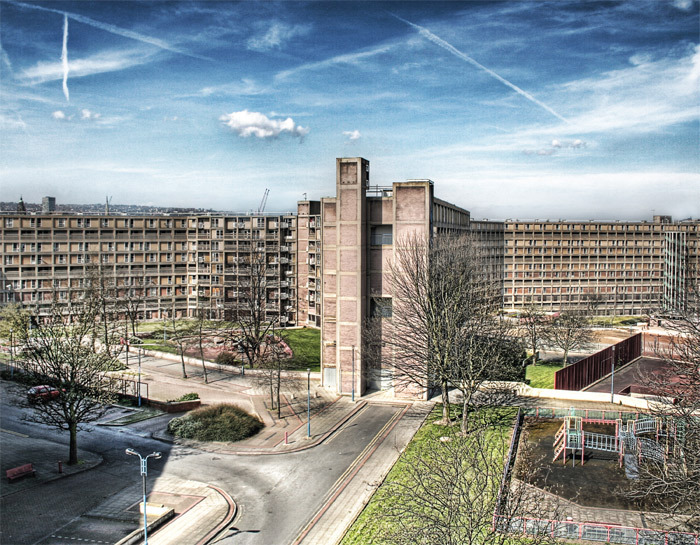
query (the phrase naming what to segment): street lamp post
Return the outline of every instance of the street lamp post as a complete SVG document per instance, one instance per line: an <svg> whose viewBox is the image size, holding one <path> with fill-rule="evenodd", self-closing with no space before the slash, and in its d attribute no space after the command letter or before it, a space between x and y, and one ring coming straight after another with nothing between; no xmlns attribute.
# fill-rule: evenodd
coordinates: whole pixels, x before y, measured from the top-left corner
<svg viewBox="0 0 700 545"><path fill-rule="evenodd" d="M614 403L614 383L615 361L615 346L612 346L612 356L611 377L611 403L615 404Z"/></svg>
<svg viewBox="0 0 700 545"><path fill-rule="evenodd" d="M138 350L137 355L138 353L138 380L137 385L138 401L138 405L140 408L142 403L141 394L141 386L140 388L141 380L141 348L139 347L136 349Z"/></svg>
<svg viewBox="0 0 700 545"><path fill-rule="evenodd" d="M307 437L309 438L311 437L310 416L310 368L307 368Z"/></svg>
<svg viewBox="0 0 700 545"><path fill-rule="evenodd" d="M147 460L150 458L158 459L162 457L160 452L154 452L144 457L132 448L126 449L126 454L131 455L138 456L140 460L140 473L142 477L143 499L144 534L144 545L147 545L147 501L146 503L147 495L146 485L147 469Z"/></svg>
<svg viewBox="0 0 700 545"><path fill-rule="evenodd" d="M13 328L10 328L10 362L11 380L13 380L14 369L13 350L14 345L13 334Z"/></svg>
<svg viewBox="0 0 700 545"><path fill-rule="evenodd" d="M351 398L354 403L355 399L355 347L353 344L352 349L352 390Z"/></svg>

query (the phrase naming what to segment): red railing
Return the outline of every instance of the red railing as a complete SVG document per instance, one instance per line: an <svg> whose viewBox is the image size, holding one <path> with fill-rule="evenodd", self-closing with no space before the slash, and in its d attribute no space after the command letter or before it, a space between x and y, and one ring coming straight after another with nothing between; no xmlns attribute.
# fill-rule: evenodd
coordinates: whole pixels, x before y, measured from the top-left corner
<svg viewBox="0 0 700 545"><path fill-rule="evenodd" d="M554 376L554 388L564 390L581 390L606 375L611 373L613 361L617 367L625 364L641 356L643 341L641 332L633 336L594 354L556 372Z"/></svg>
<svg viewBox="0 0 700 545"><path fill-rule="evenodd" d="M553 538L568 540L580 540L622 544L627 545L700 545L700 535L692 533L665 531L593 522L584 522L564 521L552 519L541 519L524 517L497 515L494 521L494 527L498 532L515 533L525 535L549 535Z"/></svg>

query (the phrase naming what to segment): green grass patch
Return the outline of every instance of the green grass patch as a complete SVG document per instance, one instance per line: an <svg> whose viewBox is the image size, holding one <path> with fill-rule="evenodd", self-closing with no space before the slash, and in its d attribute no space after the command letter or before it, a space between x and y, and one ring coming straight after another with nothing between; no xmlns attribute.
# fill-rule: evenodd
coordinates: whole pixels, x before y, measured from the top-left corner
<svg viewBox="0 0 700 545"><path fill-rule="evenodd" d="M526 367L526 379L530 381L529 385L534 388L554 389L554 373L562 368L561 363L550 363L540 362L535 365L531 364Z"/></svg>
<svg viewBox="0 0 700 545"><path fill-rule="evenodd" d="M389 542L383 537L397 529L399 524L406 528L416 527L417 532L423 531L425 520L418 517L410 521L410 515L391 517L386 514L400 512L408 504L415 502L411 509L424 509L429 516L443 517L442 506L435 511L415 499L430 495L421 487L430 482L437 488L449 490L453 484L469 488L467 496L479 497L489 505L484 511L490 513L483 522L483 528L490 526L493 507L500 482L500 473L492 470L502 467L509 444L513 420L516 410L512 408L484 410L479 418L485 418L488 423L482 436L485 441L485 452L490 453L483 458L491 458L491 471L478 471L479 456L472 456L468 461L466 457L460 471L458 465L450 462L450 453L465 452L460 449L461 445L475 445L469 439L458 436L459 426L447 427L434 423L441 418L441 406L437 405L422 427L416 434L358 518L343 538L341 545L382 545ZM439 475L431 471L431 463L444 468L447 472ZM487 473L491 474L488 487L484 487L483 476ZM451 481L449 473L457 467L455 479ZM451 437L449 444L444 444L440 438ZM468 500L459 508L468 509ZM455 407L453 412L459 413L461 408ZM403 488L405 495L396 494ZM421 474L421 483L415 478ZM488 492L484 497L483 490L487 488ZM476 462L476 467L469 462Z"/></svg>
<svg viewBox="0 0 700 545"><path fill-rule="evenodd" d="M304 369L309 368L313 371L320 371L320 329L304 328L302 329L290 329L282 331L282 336L293 351L293 357L291 362L291 366L296 369Z"/></svg>
<svg viewBox="0 0 700 545"><path fill-rule="evenodd" d="M191 412L184 416L172 419L168 425L168 431L177 437L202 441L213 441L228 442L242 440L257 434L265 425L256 417L247 413L235 405L225 404L218 404L212 406L201 408Z"/></svg>
<svg viewBox="0 0 700 545"><path fill-rule="evenodd" d="M645 317L641 316L600 316L598 317L593 317L590 321L592 325L601 326L632 326L637 324L637 323L645 321Z"/></svg>

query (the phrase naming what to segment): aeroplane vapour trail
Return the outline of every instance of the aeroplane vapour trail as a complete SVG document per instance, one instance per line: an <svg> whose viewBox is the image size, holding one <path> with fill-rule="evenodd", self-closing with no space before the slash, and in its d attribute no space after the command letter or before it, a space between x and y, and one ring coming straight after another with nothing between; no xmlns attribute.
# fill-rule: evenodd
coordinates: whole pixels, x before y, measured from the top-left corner
<svg viewBox="0 0 700 545"><path fill-rule="evenodd" d="M208 57L197 55L175 47L159 39L148 36L89 18L78 14L41 6L28 4L21 2L9 1L6 3L24 8L37 10L60 14L75 21L124 37L152 45L171 52L203 60L214 60Z"/></svg>
<svg viewBox="0 0 700 545"><path fill-rule="evenodd" d="M461 59L484 71L496 79L516 92L547 111L565 123L569 123L569 121L545 104L540 101L530 94L507 80L462 52L444 40L434 34L427 29L404 19L392 13L392 16L417 30L422 36Z"/></svg>
<svg viewBox="0 0 700 545"><path fill-rule="evenodd" d="M64 14L63 42L61 59L63 68L63 91L67 101L71 100L69 97L69 92L67 82L69 69L68 60L67 42L68 40L68 18Z"/></svg>

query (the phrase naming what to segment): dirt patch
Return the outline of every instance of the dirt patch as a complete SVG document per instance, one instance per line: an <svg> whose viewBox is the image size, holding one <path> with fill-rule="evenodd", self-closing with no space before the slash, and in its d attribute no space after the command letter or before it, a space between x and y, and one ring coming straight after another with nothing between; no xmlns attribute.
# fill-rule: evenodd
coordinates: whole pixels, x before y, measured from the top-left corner
<svg viewBox="0 0 700 545"><path fill-rule="evenodd" d="M581 505L595 507L629 510L638 510L640 506L627 499L624 492L630 489L630 481L626 478L624 468L620 469L617 454L591 450L586 450L582 466L580 451L572 468L571 456L567 456L567 464L563 464L561 457L553 463L554 452L553 445L555 435L562 424L561 420L529 420L525 422L524 432L521 441L528 441L536 461L536 469L531 484ZM584 424L584 431L610 435L616 434L614 425Z"/></svg>

